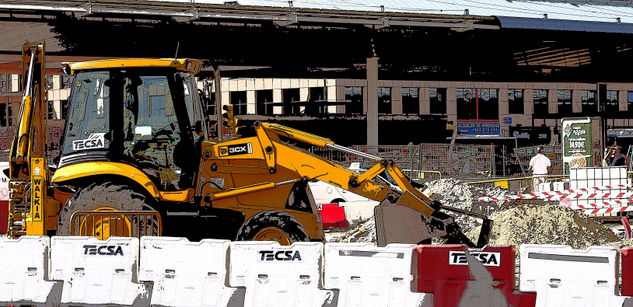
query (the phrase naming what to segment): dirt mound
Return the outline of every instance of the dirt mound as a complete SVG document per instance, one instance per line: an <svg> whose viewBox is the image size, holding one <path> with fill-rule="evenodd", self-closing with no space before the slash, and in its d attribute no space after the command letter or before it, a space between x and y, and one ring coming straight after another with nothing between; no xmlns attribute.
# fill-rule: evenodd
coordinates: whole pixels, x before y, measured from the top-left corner
<svg viewBox="0 0 633 307"><path fill-rule="evenodd" d="M524 204L494 213L490 217L493 222L489 245L511 245L518 246L522 244L552 244L569 245L576 249L585 249L590 246L599 245L605 245L606 243L619 241L616 235L610 230L586 216L580 214L568 208L558 205L546 205ZM480 229L474 229L466 235L472 238L478 235Z"/></svg>

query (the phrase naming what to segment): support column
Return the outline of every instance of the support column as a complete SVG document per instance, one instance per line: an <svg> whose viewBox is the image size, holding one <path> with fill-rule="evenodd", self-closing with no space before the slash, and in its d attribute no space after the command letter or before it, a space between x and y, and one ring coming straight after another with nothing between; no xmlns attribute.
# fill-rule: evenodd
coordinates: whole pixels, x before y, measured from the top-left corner
<svg viewBox="0 0 633 307"><path fill-rule="evenodd" d="M373 57L367 58L367 85L368 83L367 92L367 144L370 154L373 147L377 153L379 129L378 131L378 57Z"/></svg>

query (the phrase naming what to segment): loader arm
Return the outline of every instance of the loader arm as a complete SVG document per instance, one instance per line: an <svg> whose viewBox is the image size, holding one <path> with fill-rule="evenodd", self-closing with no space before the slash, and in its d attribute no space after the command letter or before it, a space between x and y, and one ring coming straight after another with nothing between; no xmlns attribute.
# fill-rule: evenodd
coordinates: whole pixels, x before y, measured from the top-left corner
<svg viewBox="0 0 633 307"><path fill-rule="evenodd" d="M46 122L47 106L45 100L45 72L44 49L43 43L31 43L25 42L22 47L22 80L23 97L17 124L17 128L10 151L9 162L10 193L8 233L10 237L17 237L24 234L35 235L45 234L44 224L46 219L43 212L46 199L46 194L48 174L48 163L45 157Z"/></svg>
<svg viewBox="0 0 633 307"><path fill-rule="evenodd" d="M259 141L262 147L269 172L274 173L277 167L281 167L295 171L299 176L312 180L319 180L379 202L383 205L400 205L421 213L422 228L425 228L425 233L421 235L425 240L432 237L447 237L453 243L462 243L475 246L459 229L452 217L438 211L439 206L412 185L398 167L392 161L388 161L376 156L337 145L328 139L277 124L263 123L256 123L255 127ZM377 163L362 174L351 170L343 166L288 144L280 141L280 136L317 146L325 148L329 148L361 156ZM371 180L384 171L391 175L401 191L394 189L388 185ZM483 233L477 245L482 245L486 243L487 235ZM459 213L473 215L462 209Z"/></svg>

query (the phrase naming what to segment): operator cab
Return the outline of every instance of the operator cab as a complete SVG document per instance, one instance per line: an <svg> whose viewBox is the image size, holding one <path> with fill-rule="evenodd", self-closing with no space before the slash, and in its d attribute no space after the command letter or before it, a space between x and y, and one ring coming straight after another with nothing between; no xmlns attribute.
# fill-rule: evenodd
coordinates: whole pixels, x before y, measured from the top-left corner
<svg viewBox="0 0 633 307"><path fill-rule="evenodd" d="M208 136L206 119L197 90L194 74L199 71L201 63L195 60L181 59L177 60L169 59L152 60L146 59L123 59L119 60L105 60L66 64L65 70L74 75L69 104L69 110L58 167L84 162L105 161L126 163L135 166L149 176L157 187L164 191L184 190L192 186L199 159L193 153L199 150L200 142Z"/></svg>

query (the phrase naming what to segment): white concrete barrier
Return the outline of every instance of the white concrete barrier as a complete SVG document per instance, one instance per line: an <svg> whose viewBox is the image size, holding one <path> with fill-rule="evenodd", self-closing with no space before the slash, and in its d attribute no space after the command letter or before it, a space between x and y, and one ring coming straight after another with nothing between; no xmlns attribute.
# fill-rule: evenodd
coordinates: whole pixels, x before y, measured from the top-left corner
<svg viewBox="0 0 633 307"><path fill-rule="evenodd" d="M206 239L199 242L190 242L186 238L164 237L143 237L141 240L139 276L139 280L153 282L151 305L174 306L218 306L241 305L244 293L234 288L227 287L227 254L231 241L223 240L212 240Z"/></svg>
<svg viewBox="0 0 633 307"><path fill-rule="evenodd" d="M536 306L621 306L625 298L617 296L619 263L618 258L618 249L614 247L591 247L586 250L573 250L570 246L552 245L520 245L520 292L537 292Z"/></svg>
<svg viewBox="0 0 633 307"><path fill-rule="evenodd" d="M58 282L47 281L49 265L49 238L45 236L24 236L18 239L9 239L5 237L0 237L0 303L4 305L23 304L28 304L43 305L47 303L51 305L58 304L60 300L62 283Z"/></svg>
<svg viewBox="0 0 633 307"><path fill-rule="evenodd" d="M149 297L151 290L144 284L137 283L136 279L137 275L139 242L137 238L128 238L114 237L107 240L101 241L93 237L62 237L58 236L51 239L51 279L63 281L62 304L111 304L142 306L149 306Z"/></svg>
<svg viewBox="0 0 633 307"><path fill-rule="evenodd" d="M349 223L366 220L374 216L374 207L378 205L379 203L375 201L356 201L352 202L340 202L338 205L344 207L345 215Z"/></svg>
<svg viewBox="0 0 633 307"><path fill-rule="evenodd" d="M287 246L282 246L275 242L232 242L230 250L230 275L229 282L231 287L246 287L244 306L321 306L333 297L333 292L321 289L322 250L324 244L303 242Z"/></svg>
<svg viewBox="0 0 633 307"><path fill-rule="evenodd" d="M339 289L338 306L433 306L432 294L414 293L411 289L417 289L417 282L411 272L417 272L417 268L413 257L415 245L403 244L390 244L385 247L377 247L371 244L358 243L352 244L340 244L333 243L325 245L324 284L325 289Z"/></svg>

